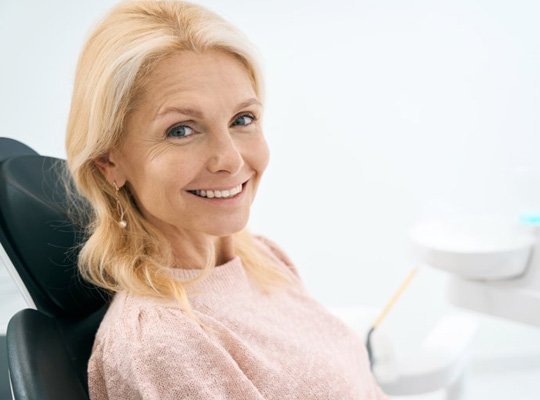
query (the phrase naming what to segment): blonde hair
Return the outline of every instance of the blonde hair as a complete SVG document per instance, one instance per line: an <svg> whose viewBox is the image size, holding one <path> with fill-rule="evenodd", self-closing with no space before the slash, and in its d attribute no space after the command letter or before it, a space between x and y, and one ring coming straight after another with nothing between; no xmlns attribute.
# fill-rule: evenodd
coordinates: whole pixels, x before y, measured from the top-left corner
<svg viewBox="0 0 540 400"><path fill-rule="evenodd" d="M82 246L79 256L79 269L83 278L112 293L124 290L136 294L176 299L188 316L204 326L193 313L186 289L190 284L206 279L215 265L214 249L210 249L211 255L199 276L189 281L179 281L163 271L169 270L173 259L171 246L161 233L142 216L128 190L118 192L119 200L124 209L128 228L123 230L118 224L118 215L115 191L95 165L95 160L119 144L125 134L124 123L155 65L161 60L179 51L186 50L201 52L211 49L221 50L237 58L244 65L259 99L264 98L262 77L254 48L243 34L223 18L200 6L180 1L128 1L121 3L111 10L97 26L86 42L78 62L66 138L67 163L69 172L78 192L86 199L91 207L85 223L88 238ZM234 251L241 259L246 271L265 292L291 282L290 276L272 266L272 260L257 247L253 236L245 229L233 235Z"/></svg>

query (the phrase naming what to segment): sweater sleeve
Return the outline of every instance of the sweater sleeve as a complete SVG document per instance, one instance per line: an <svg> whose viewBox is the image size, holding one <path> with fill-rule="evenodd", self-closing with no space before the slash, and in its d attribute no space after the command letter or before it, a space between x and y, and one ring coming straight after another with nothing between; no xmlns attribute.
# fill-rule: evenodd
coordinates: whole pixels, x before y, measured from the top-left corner
<svg viewBox="0 0 540 400"><path fill-rule="evenodd" d="M96 382L95 391L90 384L90 396L92 400L140 399L149 400L171 400L188 399L192 400L243 399L263 399L251 381L246 377L233 358L214 340L197 325L182 314L180 310L149 308L140 310L136 323L126 325L122 331L110 332L105 341L93 351L97 354L88 365Z"/></svg>

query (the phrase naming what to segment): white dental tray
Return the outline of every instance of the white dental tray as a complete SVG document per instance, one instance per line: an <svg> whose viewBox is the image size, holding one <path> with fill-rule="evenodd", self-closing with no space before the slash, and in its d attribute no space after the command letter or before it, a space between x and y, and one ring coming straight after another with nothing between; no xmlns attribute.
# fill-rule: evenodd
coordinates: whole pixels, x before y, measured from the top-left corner
<svg viewBox="0 0 540 400"><path fill-rule="evenodd" d="M490 280L507 279L521 275L526 269L535 241L535 236L528 227L503 220L491 219L470 218L464 219L430 220L418 224L411 229L410 238L415 254L419 257L420 261L432 267L444 270L467 279Z"/></svg>

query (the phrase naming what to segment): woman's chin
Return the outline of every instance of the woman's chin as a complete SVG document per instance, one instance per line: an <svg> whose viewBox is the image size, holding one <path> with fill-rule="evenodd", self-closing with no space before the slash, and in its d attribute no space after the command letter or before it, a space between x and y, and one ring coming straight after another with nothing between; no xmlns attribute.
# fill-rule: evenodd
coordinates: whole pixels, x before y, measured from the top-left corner
<svg viewBox="0 0 540 400"><path fill-rule="evenodd" d="M246 227L248 222L248 218L237 218L233 219L227 219L223 221L213 221L205 226L204 232L208 234L213 236L220 237L232 235L241 231Z"/></svg>

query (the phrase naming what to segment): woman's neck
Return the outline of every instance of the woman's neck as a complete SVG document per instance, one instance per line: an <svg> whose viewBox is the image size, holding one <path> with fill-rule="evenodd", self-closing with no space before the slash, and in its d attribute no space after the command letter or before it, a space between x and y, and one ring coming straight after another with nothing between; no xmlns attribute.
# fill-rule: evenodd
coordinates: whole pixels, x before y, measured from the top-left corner
<svg viewBox="0 0 540 400"><path fill-rule="evenodd" d="M172 243L173 249L173 254L175 261L174 265L178 268L202 269L213 254L209 252L214 251L213 255L216 267L221 265L234 258L233 238L231 234L230 236L218 237L207 236L206 239L200 237L197 241L181 240Z"/></svg>

